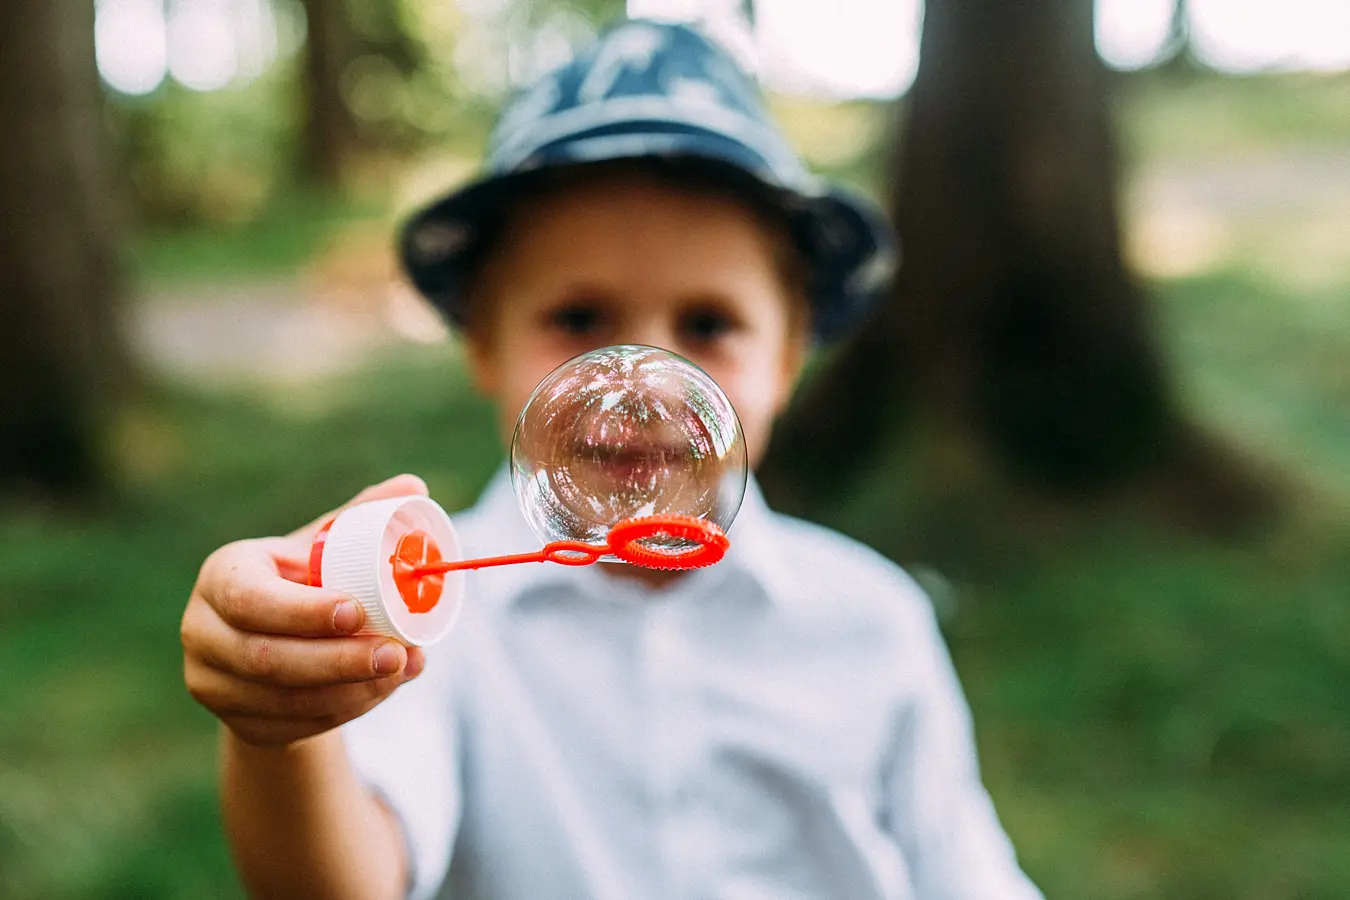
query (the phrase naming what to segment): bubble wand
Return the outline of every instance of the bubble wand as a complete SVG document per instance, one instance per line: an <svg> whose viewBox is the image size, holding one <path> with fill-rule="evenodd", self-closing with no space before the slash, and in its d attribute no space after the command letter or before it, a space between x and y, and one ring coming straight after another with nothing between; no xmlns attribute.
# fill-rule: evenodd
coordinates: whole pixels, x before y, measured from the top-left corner
<svg viewBox="0 0 1350 900"><path fill-rule="evenodd" d="M730 547L725 530L739 507L746 480L746 455L739 424L729 401L709 375L673 353L632 344L592 351L564 364L543 380L522 412L512 444L512 481L528 521L546 543L537 551L464 560L454 528L444 510L428 497L393 498L352 506L324 525L310 547L309 584L345 590L366 608L366 632L392 635L410 644L432 644L446 635L462 604L466 570L542 562L585 567L606 558L654 570L683 571L717 564ZM660 508L661 514L635 514Z"/></svg>
<svg viewBox="0 0 1350 900"><path fill-rule="evenodd" d="M620 522L611 528L605 543L564 540L550 542L538 551L471 559L447 560L431 531L418 528L402 532L389 559L398 596L411 613L429 613L439 602L444 590L445 574L508 565L549 562L576 567L591 565L609 554L629 564L656 570L681 571L705 567L720 561L730 545L725 533L713 523L682 515L641 517ZM309 563L309 584L323 587L323 559L330 531L340 516L325 523L312 544ZM686 546L675 548L644 546L643 541L682 541ZM425 498L407 498L429 502Z"/></svg>

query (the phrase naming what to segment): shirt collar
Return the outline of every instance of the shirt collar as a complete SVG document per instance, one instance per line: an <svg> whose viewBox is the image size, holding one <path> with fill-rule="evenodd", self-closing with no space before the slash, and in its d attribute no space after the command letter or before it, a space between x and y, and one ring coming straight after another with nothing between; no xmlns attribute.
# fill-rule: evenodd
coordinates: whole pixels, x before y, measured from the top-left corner
<svg viewBox="0 0 1350 900"><path fill-rule="evenodd" d="M770 600L779 600L790 594L790 586L781 583L776 540L776 515L770 510L754 477L749 477L742 505L728 532L731 547L723 560L708 569L692 572L659 594L678 594L693 589L703 589L735 574L749 577ZM473 508L455 519L466 555L485 556L525 552L538 548L541 540L534 534L519 505L507 466L498 469ZM524 594L554 586L569 586L585 591L640 598L649 597L653 591L637 582L606 576L599 570L603 563L584 568L545 564L516 565L488 571L504 602L510 603Z"/></svg>

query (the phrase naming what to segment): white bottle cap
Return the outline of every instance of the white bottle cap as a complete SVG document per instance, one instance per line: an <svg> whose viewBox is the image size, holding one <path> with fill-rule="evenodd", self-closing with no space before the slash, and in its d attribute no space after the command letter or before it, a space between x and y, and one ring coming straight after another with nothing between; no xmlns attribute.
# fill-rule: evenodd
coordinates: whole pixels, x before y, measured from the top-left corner
<svg viewBox="0 0 1350 900"><path fill-rule="evenodd" d="M435 501L419 495L366 502L344 510L331 524L322 550L321 584L351 594L364 608L367 620L361 633L390 635L408 644L423 646L438 642L448 633L462 605L465 575L462 571L444 573L442 585L439 577L427 579L425 601L412 610L395 582L393 558L404 535L418 530L430 538L444 560L459 560L463 556L449 517Z"/></svg>

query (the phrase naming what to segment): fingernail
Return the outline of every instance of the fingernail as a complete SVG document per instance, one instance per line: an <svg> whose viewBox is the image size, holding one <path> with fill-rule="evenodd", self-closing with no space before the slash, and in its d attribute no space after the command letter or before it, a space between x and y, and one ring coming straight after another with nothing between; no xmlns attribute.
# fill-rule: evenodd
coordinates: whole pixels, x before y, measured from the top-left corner
<svg viewBox="0 0 1350 900"><path fill-rule="evenodd" d="M356 602L348 600L338 603L333 613L333 626L336 631L343 634L353 634L362 626L362 610Z"/></svg>
<svg viewBox="0 0 1350 900"><path fill-rule="evenodd" d="M373 659L374 672L379 675L388 675L396 673L401 665L400 653L397 646L392 641L381 644L374 652Z"/></svg>
<svg viewBox="0 0 1350 900"><path fill-rule="evenodd" d="M408 653L407 662L404 668L404 676L408 679L416 678L425 669L425 654L416 650L409 649Z"/></svg>

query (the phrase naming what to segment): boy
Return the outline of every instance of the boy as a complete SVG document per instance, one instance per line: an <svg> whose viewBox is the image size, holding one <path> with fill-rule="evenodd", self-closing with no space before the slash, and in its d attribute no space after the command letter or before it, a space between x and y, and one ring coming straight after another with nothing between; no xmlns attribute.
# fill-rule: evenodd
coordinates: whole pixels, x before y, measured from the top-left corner
<svg viewBox="0 0 1350 900"><path fill-rule="evenodd" d="M540 566L473 573L462 617L446 641L427 652L360 634L361 610L340 594L299 584L312 531L225 546L206 561L182 622L186 680L193 695L223 720L223 780L226 826L244 881L257 896L383 898L912 898L926 900L1027 900L1040 896L1021 873L978 778L967 713L926 599L898 569L844 537L772 514L752 484L732 532L732 550L718 566L682 575ZM514 102L496 129L487 177L421 213L404 232L404 260L416 284L465 333L475 383L498 403L504 435L539 378L576 353L613 343L648 343L683 353L717 378L740 414L752 463L763 455L774 416L784 407L812 337L825 340L858 319L886 274L885 227L866 205L815 185L765 117L745 76L714 46L684 27L635 22L612 29L591 49ZM501 474L472 511L456 519L467 554L512 553L535 543ZM425 491L419 479L405 475L365 491L357 501Z"/></svg>

